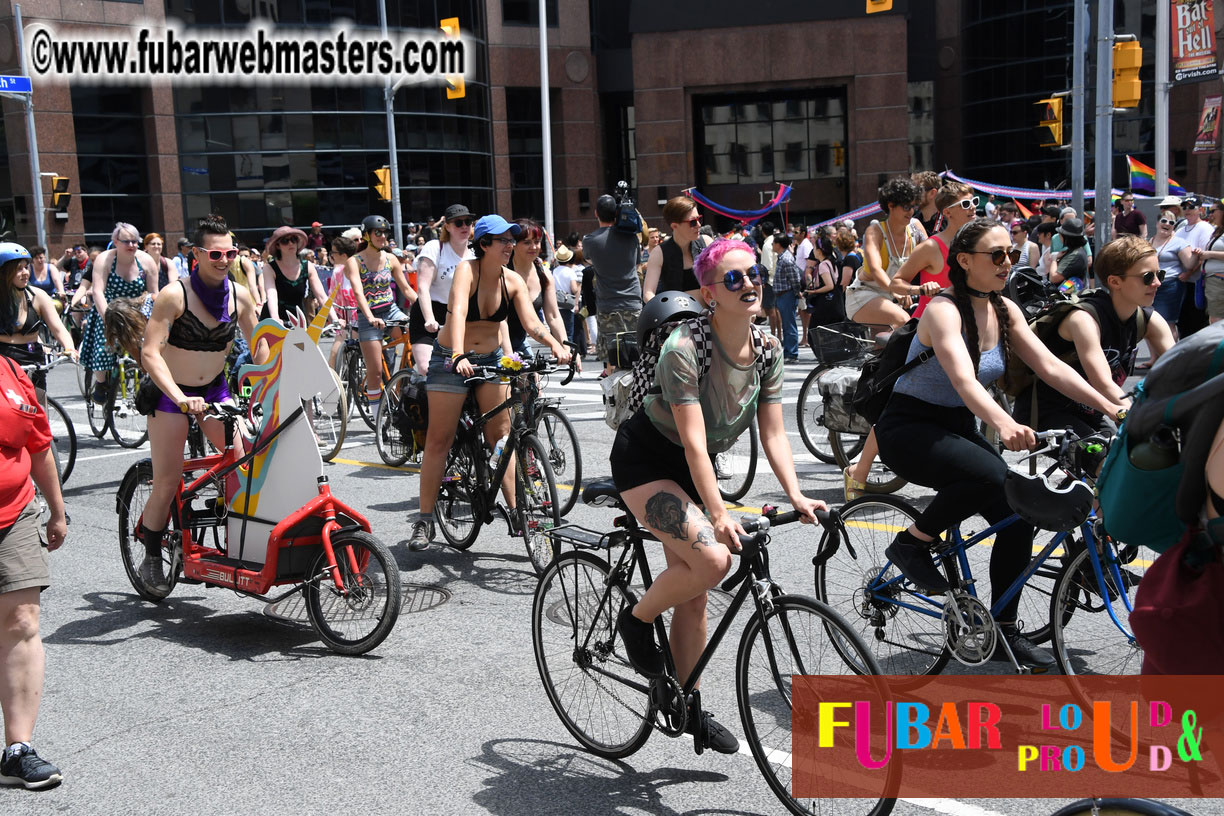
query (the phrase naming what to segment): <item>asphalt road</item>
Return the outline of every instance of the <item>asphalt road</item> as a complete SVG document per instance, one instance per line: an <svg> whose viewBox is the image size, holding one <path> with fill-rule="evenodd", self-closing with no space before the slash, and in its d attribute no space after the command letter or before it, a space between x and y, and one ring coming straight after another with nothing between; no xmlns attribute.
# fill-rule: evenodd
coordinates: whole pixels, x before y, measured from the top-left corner
<svg viewBox="0 0 1224 816"><path fill-rule="evenodd" d="M48 792L0 791L0 812L7 814L90 814L375 813L498 814L783 814L748 754L695 756L690 741L653 735L641 751L622 761L602 760L581 751L562 727L543 692L532 655L529 616L535 577L520 543L489 527L465 554L437 545L420 554L406 549L407 519L417 506L417 477L379 464L372 437L356 417L338 461L325 467L335 494L367 511L376 534L391 547L406 585L404 612L388 640L369 657L337 657L320 644L295 603L276 609L221 589L182 585L161 605L140 601L129 585L118 556L114 496L124 472L144 454L88 437L83 404L68 366L51 373L51 392L67 405L82 439L77 464L66 490L71 523L67 545L52 556L54 585L44 594L42 630L48 657L47 682L35 743L42 754L62 767L66 782ZM579 430L587 479L607 477L612 433L605 425L593 372L563 390L553 386ZM1065 802L1053 800L1000 800L984 789L981 800L902 800L894 813L990 816L1051 813ZM810 528L778 530L772 550L774 577L791 591L812 593L811 557L818 542ZM706 673L704 704L738 735L732 666L739 623ZM841 478L834 467L815 462L792 432L802 484L812 496L841 503ZM783 502L779 488L763 461L746 506ZM787 423L793 427L793 401L812 361L807 351L786 376ZM613 511L579 505L568 520L600 530L609 526ZM1219 800L1179 802L1196 814L1224 813ZM1003 674L1001 664L986 664L984 673ZM924 491L910 487L901 494L918 499Z"/></svg>

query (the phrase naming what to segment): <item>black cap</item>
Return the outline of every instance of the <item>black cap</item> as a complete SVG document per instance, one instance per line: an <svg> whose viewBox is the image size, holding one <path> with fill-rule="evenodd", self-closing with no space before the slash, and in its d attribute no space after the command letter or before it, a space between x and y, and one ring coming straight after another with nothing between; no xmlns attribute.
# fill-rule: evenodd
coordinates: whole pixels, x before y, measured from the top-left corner
<svg viewBox="0 0 1224 816"><path fill-rule="evenodd" d="M181 237L176 244L180 247L186 245L191 246L191 241L186 237Z"/></svg>
<svg viewBox="0 0 1224 816"><path fill-rule="evenodd" d="M1194 196L1191 196L1184 199L1181 204L1182 208L1198 208L1201 204L1200 199Z"/></svg>
<svg viewBox="0 0 1224 816"><path fill-rule="evenodd" d="M447 207L444 213L444 219L447 221L470 216L471 214L467 207L461 204L454 204Z"/></svg>
<svg viewBox="0 0 1224 816"><path fill-rule="evenodd" d="M1057 228L1057 232L1064 237L1069 237L1080 238L1084 237L1084 222L1078 218L1069 218Z"/></svg>

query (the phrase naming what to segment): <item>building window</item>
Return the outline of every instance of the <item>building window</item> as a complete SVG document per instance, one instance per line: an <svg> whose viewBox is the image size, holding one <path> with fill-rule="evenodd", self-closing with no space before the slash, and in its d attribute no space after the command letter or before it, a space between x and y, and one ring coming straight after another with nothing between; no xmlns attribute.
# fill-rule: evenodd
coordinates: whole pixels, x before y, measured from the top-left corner
<svg viewBox="0 0 1224 816"><path fill-rule="evenodd" d="M114 87L74 87L71 92L80 181L80 199L86 240L106 243L117 221L129 222L141 230L153 230L151 199L141 89Z"/></svg>
<svg viewBox="0 0 1224 816"><path fill-rule="evenodd" d="M503 23L509 25L525 25L538 26L539 14L539 0L502 0ZM545 0L546 5L545 10L548 27L558 27L558 0Z"/></svg>
<svg viewBox="0 0 1224 816"><path fill-rule="evenodd" d="M707 96L694 98L695 139L698 171L704 185L783 182L847 176L844 147L846 139L845 89L811 89L762 95Z"/></svg>
<svg viewBox="0 0 1224 816"><path fill-rule="evenodd" d="M544 173L540 91L538 87L506 87L506 96L508 151L511 188L511 210L515 217L527 217L542 222L544 218ZM559 97L554 90L550 102L554 116L558 113Z"/></svg>
<svg viewBox="0 0 1224 816"><path fill-rule="evenodd" d="M934 169L934 83L930 81L908 82L909 140L910 168L912 173Z"/></svg>

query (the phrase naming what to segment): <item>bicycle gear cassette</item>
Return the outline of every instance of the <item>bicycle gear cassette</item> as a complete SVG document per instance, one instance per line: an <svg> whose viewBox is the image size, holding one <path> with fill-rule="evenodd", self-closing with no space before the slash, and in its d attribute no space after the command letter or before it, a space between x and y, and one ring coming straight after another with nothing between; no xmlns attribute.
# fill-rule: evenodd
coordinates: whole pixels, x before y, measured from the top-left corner
<svg viewBox="0 0 1224 816"><path fill-rule="evenodd" d="M997 640L997 627L988 609L979 599L962 592L954 592L952 601L945 603L942 617L947 635L947 642L953 657L962 664L971 667L981 665L990 659L994 652Z"/></svg>

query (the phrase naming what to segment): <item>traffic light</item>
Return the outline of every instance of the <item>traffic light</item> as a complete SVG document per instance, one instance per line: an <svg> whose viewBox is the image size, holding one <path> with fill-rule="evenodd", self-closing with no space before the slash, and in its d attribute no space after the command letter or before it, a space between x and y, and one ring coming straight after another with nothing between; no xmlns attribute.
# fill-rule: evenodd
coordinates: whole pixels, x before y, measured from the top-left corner
<svg viewBox="0 0 1224 816"><path fill-rule="evenodd" d="M390 168L385 167L374 170L377 181L375 188L380 199L384 201L392 201L391 173Z"/></svg>
<svg viewBox="0 0 1224 816"><path fill-rule="evenodd" d="M1037 104L1042 106L1042 117L1038 128L1041 147L1058 147L1062 145L1063 115L1063 99L1059 97L1044 98Z"/></svg>
<svg viewBox="0 0 1224 816"><path fill-rule="evenodd" d="M892 0L866 0L866 13L869 14L891 10L893 5Z"/></svg>
<svg viewBox="0 0 1224 816"><path fill-rule="evenodd" d="M52 208L57 219L66 219L68 207L71 199L71 195L68 191L70 181L69 178L56 175L52 177Z"/></svg>
<svg viewBox="0 0 1224 816"><path fill-rule="evenodd" d="M1139 73L1142 62L1142 48L1137 41L1124 41L1113 44L1113 106L1119 108L1130 108L1138 106L1141 98L1141 85Z"/></svg>

